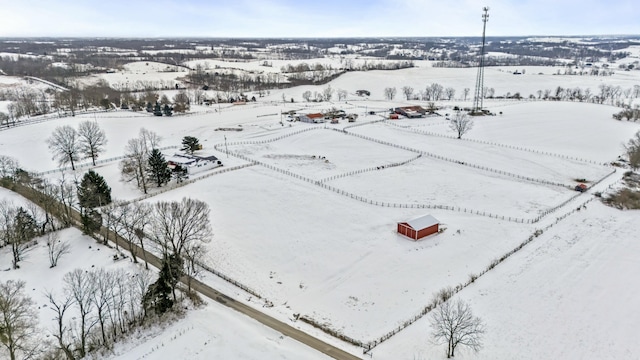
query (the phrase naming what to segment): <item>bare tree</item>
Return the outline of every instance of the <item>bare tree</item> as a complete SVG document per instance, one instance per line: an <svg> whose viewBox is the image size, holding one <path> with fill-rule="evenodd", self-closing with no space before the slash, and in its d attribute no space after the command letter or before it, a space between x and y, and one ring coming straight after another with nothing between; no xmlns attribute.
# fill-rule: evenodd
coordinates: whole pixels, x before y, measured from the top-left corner
<svg viewBox="0 0 640 360"><path fill-rule="evenodd" d="M131 314L127 314L127 307L131 301L129 294L129 290L133 285L129 278L129 275L122 269L117 269L110 272L110 277L113 284L110 290L110 301L108 304L109 315L112 326L112 336L115 342L118 336L118 332L123 333L127 332L128 324L132 322L135 316L135 310L134 306Z"/></svg>
<svg viewBox="0 0 640 360"><path fill-rule="evenodd" d="M308 90L302 93L302 96L305 101L308 102L311 100L312 96L312 92Z"/></svg>
<svg viewBox="0 0 640 360"><path fill-rule="evenodd" d="M129 140L125 148L125 154L126 158L121 162L121 171L124 181L130 181L135 180L138 187L142 189L145 194L147 193L147 179L146 174L148 158L153 149L158 149L161 138L154 132L141 128L138 138L134 138Z"/></svg>
<svg viewBox="0 0 640 360"><path fill-rule="evenodd" d="M188 261L184 261L187 256L186 253L188 249L192 251L190 260L194 265L198 260L195 256L205 253L201 251L196 251L198 245L209 242L212 235L209 216L210 211L208 206L205 202L184 197L181 202L159 202L155 204L151 229L151 235L156 243L160 245L163 256L165 262L170 262L172 258L178 263L188 266ZM175 284L171 284L173 294L175 302ZM175 273L171 273L171 278L178 278ZM173 272L173 266L167 266L170 272Z"/></svg>
<svg viewBox="0 0 640 360"><path fill-rule="evenodd" d="M97 318L100 328L102 340L102 345L107 344L106 328L107 324L107 320L110 312L109 307L111 300L111 289L114 285L113 278L111 272L103 269L97 269L99 270L88 273L90 280L93 284L94 290L90 295L93 304L97 314Z"/></svg>
<svg viewBox="0 0 640 360"><path fill-rule="evenodd" d="M60 126L55 129L51 137L46 140L53 155L53 159L57 159L60 165L70 164L73 170L75 170L75 162L79 160L80 147L78 135L77 131L72 127L68 125Z"/></svg>
<svg viewBox="0 0 640 360"><path fill-rule="evenodd" d="M455 89L452 87L447 87L444 91L445 95L447 98L447 100L451 100L454 98L455 94Z"/></svg>
<svg viewBox="0 0 640 360"><path fill-rule="evenodd" d="M18 163L14 158L4 155L0 155L0 178L13 178L16 172L20 167Z"/></svg>
<svg viewBox="0 0 640 360"><path fill-rule="evenodd" d="M130 181L135 180L137 187L142 189L145 194L147 193L147 185L145 160L147 158L143 147L139 139L135 138L129 140L125 149L125 159L121 160L120 167L123 181Z"/></svg>
<svg viewBox="0 0 640 360"><path fill-rule="evenodd" d="M405 96L407 101L410 100L413 94L414 90L414 88L409 86L404 86L402 89L403 92Z"/></svg>
<svg viewBox="0 0 640 360"><path fill-rule="evenodd" d="M633 170L637 170L640 166L640 131L636 132L635 136L629 140L629 142L625 145L625 149L629 158L629 163Z"/></svg>
<svg viewBox="0 0 640 360"><path fill-rule="evenodd" d="M152 275L150 271L143 269L141 269L133 275L133 283L131 287L131 291L132 295L130 298L130 303L141 304L143 300L145 294L153 281ZM143 306L143 311L138 321L142 321L146 316L146 307Z"/></svg>
<svg viewBox="0 0 640 360"><path fill-rule="evenodd" d="M428 89L431 90L431 95L432 99L429 100L437 100L435 101L442 99L442 94L444 91L444 87L438 83L434 83L430 85L429 84Z"/></svg>
<svg viewBox="0 0 640 360"><path fill-rule="evenodd" d="M336 93L337 93L338 100L341 101L346 100L347 94L348 94L347 90L342 89L338 89Z"/></svg>
<svg viewBox="0 0 640 360"><path fill-rule="evenodd" d="M64 316L67 311L73 304L73 299L70 294L65 294L63 299L59 301L56 300L52 292L48 291L45 295L49 301L50 306L49 307L55 314L53 319L56 323L56 327L55 332L52 333L53 337L58 341L58 349L63 352L68 360L75 360L71 347L72 342L68 334L68 329L64 322Z"/></svg>
<svg viewBox="0 0 640 360"><path fill-rule="evenodd" d="M139 138L144 146L146 153L150 153L152 149L158 149L160 145L160 142L162 139L158 134L145 128L141 128L139 132Z"/></svg>
<svg viewBox="0 0 640 360"><path fill-rule="evenodd" d="M70 245L68 241L60 241L58 232L51 232L47 234L47 242L48 252L50 264L50 268L57 266L57 262L62 256L70 252Z"/></svg>
<svg viewBox="0 0 640 360"><path fill-rule="evenodd" d="M37 312L34 301L24 293L25 281L18 281L10 280L6 282L0 282L0 343L7 351L11 360L20 359L32 359L37 355L39 346L35 341L38 333L37 326Z"/></svg>
<svg viewBox="0 0 640 360"><path fill-rule="evenodd" d="M447 344L447 358L454 357L456 348L460 345L468 347L475 351L479 351L482 346L481 338L485 331L485 327L481 319L474 316L469 305L461 299L455 301L450 300L443 303L431 313L430 320L433 330L432 334L434 341L438 344Z"/></svg>
<svg viewBox="0 0 640 360"><path fill-rule="evenodd" d="M473 125L473 120L469 116L469 115L461 111L456 111L452 117L450 121L450 128L457 133L457 139L461 139L462 136L472 129Z"/></svg>
<svg viewBox="0 0 640 360"><path fill-rule="evenodd" d="M159 202L155 204L154 211L152 216L151 233L157 243L161 245L164 257L172 254L180 257L183 255L185 248L199 242L209 242L212 235L209 216L210 210L207 204L202 201L189 198L183 198L181 202Z"/></svg>
<svg viewBox="0 0 640 360"><path fill-rule="evenodd" d="M58 186L57 196L58 200L62 203L63 207L63 211L62 222L67 226L71 225L73 220L72 215L72 208L75 200L75 196L77 192L75 185L71 181L67 180L66 173L62 171Z"/></svg>
<svg viewBox="0 0 640 360"><path fill-rule="evenodd" d="M331 100L333 96L334 90L329 84L324 90L323 88L323 95L324 101L329 101Z"/></svg>
<svg viewBox="0 0 640 360"><path fill-rule="evenodd" d="M79 124L78 131L80 151L87 158L91 158L94 166L96 165L96 159L100 153L102 153L107 142L105 132L101 129L96 121L91 121L87 120Z"/></svg>
<svg viewBox="0 0 640 360"><path fill-rule="evenodd" d="M388 100L393 100L397 92L397 89L394 87L388 87L384 89L385 98Z"/></svg>
<svg viewBox="0 0 640 360"><path fill-rule="evenodd" d="M192 279L197 277L202 273L202 269L199 265L199 263L204 257L207 251L207 250L203 243L193 243L186 247L184 252L185 262L185 273L187 276L187 282L188 292L191 293L192 287Z"/></svg>
<svg viewBox="0 0 640 360"><path fill-rule="evenodd" d="M137 263L137 254L135 245L136 241L142 250L142 255L145 261L145 268L148 268L148 263L146 257L146 253L144 249L144 243L145 231L151 220L151 215L152 209L150 205L146 203L136 202L134 203L126 204L119 207L119 221L122 227L122 232L121 236L128 242L130 251L134 262Z"/></svg>
<svg viewBox="0 0 640 360"><path fill-rule="evenodd" d="M470 88L464 88L463 91L464 97L464 101L466 101L470 92Z"/></svg>
<svg viewBox="0 0 640 360"><path fill-rule="evenodd" d="M87 351L87 342L89 334L92 328L97 324L97 320L91 316L94 307L93 298L93 294L95 291L95 284L91 281L93 280L89 273L81 269L76 269L64 275L63 280L65 284L65 289L73 298L74 304L77 308L77 312L80 319L80 323L79 328L74 329L76 332L76 336L80 342L78 349L80 359L86 355Z"/></svg>

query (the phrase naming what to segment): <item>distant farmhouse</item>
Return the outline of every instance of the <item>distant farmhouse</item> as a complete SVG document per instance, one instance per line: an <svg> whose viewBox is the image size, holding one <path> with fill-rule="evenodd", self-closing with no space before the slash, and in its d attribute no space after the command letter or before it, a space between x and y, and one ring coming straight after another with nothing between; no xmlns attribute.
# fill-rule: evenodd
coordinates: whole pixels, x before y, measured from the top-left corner
<svg viewBox="0 0 640 360"><path fill-rule="evenodd" d="M298 119L302 122L311 123L324 123L324 114L320 113L314 113L310 114L301 114Z"/></svg>
<svg viewBox="0 0 640 360"><path fill-rule="evenodd" d="M175 170L178 166L187 171L187 174L191 174L215 168L223 165L221 161L214 156L202 156L177 153L172 156L167 156L166 159L168 163L168 167L172 170Z"/></svg>
<svg viewBox="0 0 640 360"><path fill-rule="evenodd" d="M426 116L427 110L420 106L409 106L405 107L398 107L393 110L397 114L402 115L408 118L417 118L424 117Z"/></svg>

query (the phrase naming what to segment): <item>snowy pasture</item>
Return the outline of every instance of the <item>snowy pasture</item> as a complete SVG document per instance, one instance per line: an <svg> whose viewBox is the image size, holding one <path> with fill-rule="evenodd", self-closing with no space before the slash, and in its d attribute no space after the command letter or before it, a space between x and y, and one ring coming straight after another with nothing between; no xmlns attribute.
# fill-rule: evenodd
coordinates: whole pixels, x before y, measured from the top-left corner
<svg viewBox="0 0 640 360"><path fill-rule="evenodd" d="M640 229L637 211L620 212L593 201L586 210L573 214L492 271L491 275L479 278L475 283L456 295L470 303L475 314L483 319L487 327L483 349L477 354L463 350L456 353L456 358L469 359L548 359L555 358L578 359L634 359L640 351L635 329L640 319L638 312L632 310L640 291L634 282L635 276L640 270L640 248L636 239ZM431 328L427 319L423 318L392 339L373 350L375 359L429 359L442 357L445 349L442 345L434 345L429 340Z"/></svg>
<svg viewBox="0 0 640 360"><path fill-rule="evenodd" d="M612 161L624 152L623 144L638 130L638 123L613 120L612 115L621 109L604 105L541 101L539 102L514 102L500 106L489 103L486 105L495 112L504 111L503 116L492 116L476 118L473 129L465 137L479 140L565 155L571 157L590 160L602 163ZM428 131L451 136L451 131L445 123L428 127Z"/></svg>
<svg viewBox="0 0 640 360"><path fill-rule="evenodd" d="M543 185L525 181L521 181L505 176L469 168L456 164L425 158L421 158L404 166L360 174L347 178L342 178L328 182L329 185L366 198L386 203L451 206L516 218L534 218L546 210L557 205L575 194L572 190L552 185Z"/></svg>
<svg viewBox="0 0 640 360"><path fill-rule="evenodd" d="M362 139L349 137L340 132L330 131L317 126L308 126L313 130L293 135L277 141L270 141L266 139L264 143L252 143L229 146L229 150L250 158L317 180L341 174L374 166L383 166L398 162L406 161L416 156L411 152L375 143Z"/></svg>
<svg viewBox="0 0 640 360"><path fill-rule="evenodd" d="M388 121L383 124L373 124L369 126L354 127L348 131L359 135L368 136L393 143L400 143L408 147L428 153L427 157L434 158L445 158L455 162L459 162L479 168L508 171L515 175L532 178L537 180L570 185L575 183L575 179L587 179L592 182L597 180L610 172L610 168L587 159L574 159L562 154L545 153L523 147L503 146L499 143L477 140L469 140L465 137L457 140L451 132L441 133L431 132L432 128L444 125L442 120L405 119ZM481 117L475 121L475 126L481 126L485 119ZM615 154L609 154L610 158L615 158ZM473 135L475 131L471 131L468 135Z"/></svg>
<svg viewBox="0 0 640 360"><path fill-rule="evenodd" d="M359 201L259 166L255 166L204 180L151 198L149 202L178 200L186 196L196 196L212 205L211 219L215 234L208 246L209 265L252 288L275 305L270 311L289 320L294 312L304 314L354 337L370 340L397 326L399 321L415 315L435 292L450 284L465 281L470 273L479 272L491 259L515 246L531 231L531 227L511 222L446 211L430 211L447 229L444 233L417 243L396 234L396 223L424 214L427 210L381 207ZM453 255L461 262L450 260Z"/></svg>

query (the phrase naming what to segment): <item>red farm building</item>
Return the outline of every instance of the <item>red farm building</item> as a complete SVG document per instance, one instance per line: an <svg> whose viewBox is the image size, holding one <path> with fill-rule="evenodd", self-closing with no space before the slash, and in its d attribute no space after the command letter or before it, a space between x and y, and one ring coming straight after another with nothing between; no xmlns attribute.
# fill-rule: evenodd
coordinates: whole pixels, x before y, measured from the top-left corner
<svg viewBox="0 0 640 360"><path fill-rule="evenodd" d="M410 238L414 240L417 240L432 234L438 233L440 223L437 219L430 215L426 215L410 220L406 222L401 222L397 223L397 232Z"/></svg>

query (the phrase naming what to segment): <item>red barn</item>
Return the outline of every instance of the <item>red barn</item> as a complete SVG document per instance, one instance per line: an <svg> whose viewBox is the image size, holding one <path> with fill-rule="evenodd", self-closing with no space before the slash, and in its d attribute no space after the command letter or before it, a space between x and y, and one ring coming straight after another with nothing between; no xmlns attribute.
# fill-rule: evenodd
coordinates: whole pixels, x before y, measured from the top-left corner
<svg viewBox="0 0 640 360"><path fill-rule="evenodd" d="M431 215L425 215L406 222L401 222L397 223L397 232L410 238L416 240L435 233L439 232L439 221Z"/></svg>

